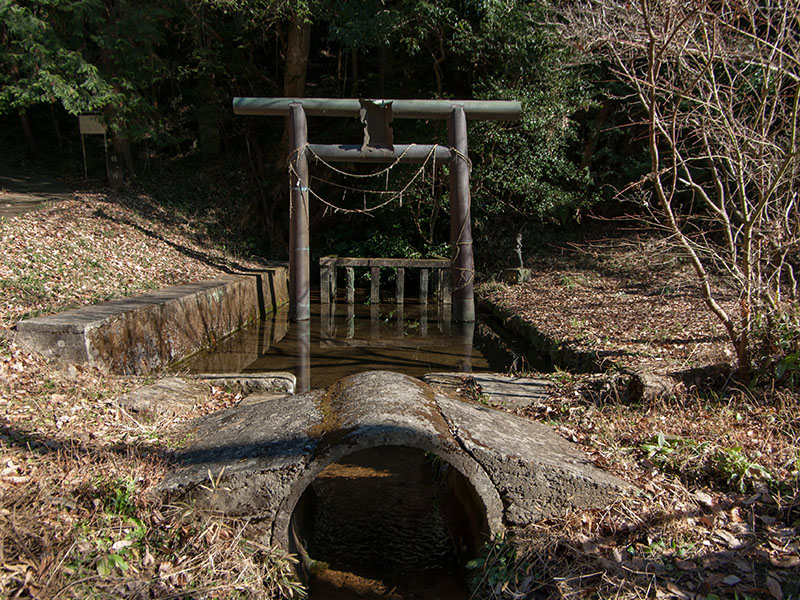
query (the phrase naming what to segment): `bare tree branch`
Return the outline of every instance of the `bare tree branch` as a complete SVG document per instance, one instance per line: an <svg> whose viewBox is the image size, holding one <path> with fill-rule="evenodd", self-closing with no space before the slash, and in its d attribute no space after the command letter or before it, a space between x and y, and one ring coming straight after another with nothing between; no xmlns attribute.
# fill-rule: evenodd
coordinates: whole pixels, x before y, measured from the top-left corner
<svg viewBox="0 0 800 600"><path fill-rule="evenodd" d="M610 62L613 73L633 90L633 96L646 112L651 169L648 181L656 200L653 213L691 263L707 307L725 327L736 350L739 370L744 374L753 369L751 337L758 322L775 323L792 315L791 301L797 298L798 243L800 220L797 201L800 183L800 148L798 144L798 105L800 101L800 0L635 0L576 0L562 5L562 32L579 47ZM725 278L739 293L738 317L730 314L719 304L711 283L711 273Z"/></svg>

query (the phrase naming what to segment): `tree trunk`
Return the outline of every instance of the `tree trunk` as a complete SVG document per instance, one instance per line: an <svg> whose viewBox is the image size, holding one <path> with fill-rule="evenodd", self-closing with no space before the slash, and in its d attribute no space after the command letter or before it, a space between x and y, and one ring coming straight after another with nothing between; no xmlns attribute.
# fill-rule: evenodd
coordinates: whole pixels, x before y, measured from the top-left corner
<svg viewBox="0 0 800 600"><path fill-rule="evenodd" d="M284 70L283 93L284 97L303 97L305 93L305 88L310 47L311 23L294 14L288 27L288 36L286 44L286 62ZM284 151L281 156L274 157L279 164L283 168L286 155L288 155L289 123L286 119L280 146Z"/></svg>
<svg viewBox="0 0 800 600"><path fill-rule="evenodd" d="M43 162L43 155L34 135L31 127L29 118L25 112L21 111L18 113L23 132L31 158L36 162Z"/></svg>
<svg viewBox="0 0 800 600"><path fill-rule="evenodd" d="M55 133L58 141L59 148L63 148L63 142L59 126L58 119L55 112L54 104L49 104L49 113L53 127Z"/></svg>
<svg viewBox="0 0 800 600"><path fill-rule="evenodd" d="M358 60L357 53L355 49L351 50L352 72L351 97L355 98L358 97L358 86L359 82L358 77Z"/></svg>
<svg viewBox="0 0 800 600"><path fill-rule="evenodd" d="M286 39L286 60L284 69L283 96L299 98L304 96L310 47L311 22L293 14L288 27L288 35ZM279 177L276 183L267 190L261 204L269 238L269 249L271 257L277 257L286 253L287 241L281 220L275 216L277 206L287 201L289 192L286 177ZM289 123L288 118L285 122L280 144L268 150L268 157L276 172L285 173L287 156L292 149L288 149L289 137ZM259 165L259 177L264 172ZM254 147L258 147L257 142Z"/></svg>
<svg viewBox="0 0 800 600"><path fill-rule="evenodd" d="M304 96L310 45L311 23L293 14L289 28L284 75L284 97L300 97Z"/></svg>
<svg viewBox="0 0 800 600"><path fill-rule="evenodd" d="M279 219L275 219L275 210L284 197L282 184L278 183L269 191L265 190L261 182L266 168L263 151L256 135L248 125L246 136L251 167L254 179L258 188L260 200L260 206L264 225L268 238L263 247L268 250L270 256L274 258L279 256L285 251L284 244L284 230ZM283 181L282 177L279 182Z"/></svg>
<svg viewBox="0 0 800 600"><path fill-rule="evenodd" d="M135 171L129 139L119 134L114 134L113 139L113 146L114 152L118 155L120 162L124 164L124 168L131 176L135 176Z"/></svg>
<svg viewBox="0 0 800 600"><path fill-rule="evenodd" d="M594 154L596 150L602 127L610 112L612 107L612 100L606 100L602 105L600 109L595 115L592 126L583 154L580 165L581 170L590 166Z"/></svg>
<svg viewBox="0 0 800 600"><path fill-rule="evenodd" d="M379 55L380 64L379 65L379 93L381 98L385 97L385 86L387 66L388 54L386 47L382 45L380 48Z"/></svg>

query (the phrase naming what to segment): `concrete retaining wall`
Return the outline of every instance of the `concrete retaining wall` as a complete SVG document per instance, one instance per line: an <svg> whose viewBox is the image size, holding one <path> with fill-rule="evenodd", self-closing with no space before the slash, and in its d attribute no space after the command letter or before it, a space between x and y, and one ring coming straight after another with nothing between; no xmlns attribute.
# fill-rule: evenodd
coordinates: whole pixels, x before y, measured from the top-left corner
<svg viewBox="0 0 800 600"><path fill-rule="evenodd" d="M502 329L513 336L513 347L523 353L533 368L542 371L553 370L551 365L577 373L592 373L603 372L614 366L613 361L596 351L581 350L574 347L565 341L555 339L521 317L502 306L479 297L477 299L478 306L488 321L495 320ZM548 364L538 357L545 357L550 360Z"/></svg>
<svg viewBox="0 0 800 600"><path fill-rule="evenodd" d="M16 328L16 342L62 364L88 364L124 374L145 374L162 368L214 344L220 339L271 312L288 301L287 269L283 266L246 274L228 275L216 279L167 288L145 295L102 303L49 316L38 317L19 322Z"/></svg>

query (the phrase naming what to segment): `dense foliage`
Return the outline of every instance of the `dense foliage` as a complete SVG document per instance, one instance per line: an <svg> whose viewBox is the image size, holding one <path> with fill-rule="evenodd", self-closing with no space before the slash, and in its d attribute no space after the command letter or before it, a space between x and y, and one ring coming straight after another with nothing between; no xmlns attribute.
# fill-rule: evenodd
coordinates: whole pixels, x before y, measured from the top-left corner
<svg viewBox="0 0 800 600"><path fill-rule="evenodd" d="M22 128L30 155L46 154L55 131L71 140L77 138L74 115L91 111L102 113L114 133L114 147L130 179L170 156L195 153L215 162L226 152L252 179L252 192L241 208L271 232L263 251L278 257L285 249L285 134L280 119L234 117L229 107L232 96L396 97L517 99L523 102L525 118L520 124L476 123L470 125L475 231L486 237L511 225L519 230L527 219L565 222L598 197L586 160L582 127L572 116L594 114L591 91L578 70L567 67L566 51L547 24L549 8L540 3L455 0L434 3L421 0L322 0L291 3L280 0L172 0L168 2L117 0L0 0L0 118L9 132ZM448 208L446 172L439 168L434 185L427 177L372 220L359 215L336 215L319 203L312 207L312 225L325 224L326 236L315 245L319 251L335 251L347 242L350 252L367 251L413 255L447 252ZM319 142L359 141L358 123L328 119L310 123L310 135ZM443 123L394 122L397 141L428 143L447 140ZM338 206L362 200L319 182L319 193ZM383 188L402 189L414 172L397 168ZM71 155L59 146L59 157L79 158L77 143L70 145ZM322 168L313 173L326 181L343 182ZM353 240L353 227L364 234Z"/></svg>

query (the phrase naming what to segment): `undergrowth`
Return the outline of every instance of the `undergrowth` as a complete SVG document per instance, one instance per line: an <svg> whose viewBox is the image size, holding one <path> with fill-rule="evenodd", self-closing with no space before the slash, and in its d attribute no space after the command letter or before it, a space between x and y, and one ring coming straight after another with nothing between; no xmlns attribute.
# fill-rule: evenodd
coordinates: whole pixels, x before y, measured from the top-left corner
<svg viewBox="0 0 800 600"><path fill-rule="evenodd" d="M639 404L626 403L625 379L617 375L576 375L560 372L547 376L557 387L555 392L516 412L550 424L564 437L580 445L596 465L633 484L634 490L606 508L574 511L509 531L505 538L488 543L479 557L467 565L474 598L600 598L757 599L787 600L800 598L800 406L797 396L785 388L703 390ZM476 400L487 396L479 387L466 385L463 393Z"/></svg>

